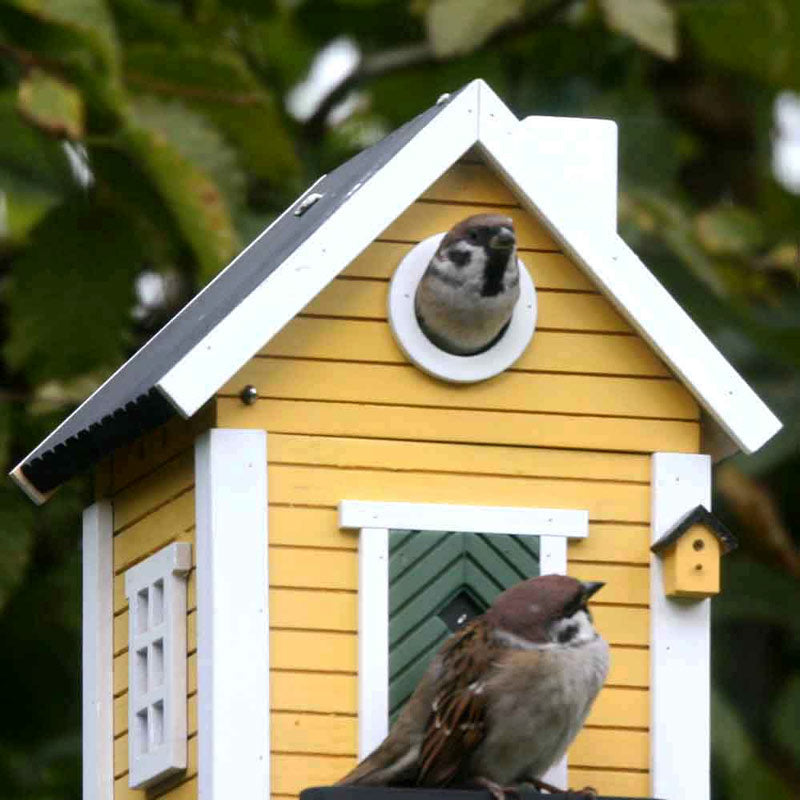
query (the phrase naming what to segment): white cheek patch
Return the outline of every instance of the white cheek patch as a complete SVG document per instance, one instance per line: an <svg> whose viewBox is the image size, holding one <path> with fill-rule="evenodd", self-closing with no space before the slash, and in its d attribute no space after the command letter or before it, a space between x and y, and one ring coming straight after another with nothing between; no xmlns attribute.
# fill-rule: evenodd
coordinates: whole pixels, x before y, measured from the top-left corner
<svg viewBox="0 0 800 800"><path fill-rule="evenodd" d="M577 645L594 640L598 635L586 610L580 609L575 614L557 621L551 626L550 637L553 642L571 645Z"/></svg>

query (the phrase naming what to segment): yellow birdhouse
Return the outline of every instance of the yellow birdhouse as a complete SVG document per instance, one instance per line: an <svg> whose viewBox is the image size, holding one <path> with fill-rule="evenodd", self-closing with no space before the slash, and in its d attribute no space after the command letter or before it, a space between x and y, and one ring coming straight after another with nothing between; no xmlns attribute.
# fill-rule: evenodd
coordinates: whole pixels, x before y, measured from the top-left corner
<svg viewBox="0 0 800 800"><path fill-rule="evenodd" d="M737 546L736 539L719 520L701 504L686 515L651 547L653 552L661 555L663 562L663 581L665 594L670 597L704 598L720 593L720 557Z"/></svg>
<svg viewBox="0 0 800 800"><path fill-rule="evenodd" d="M95 469L95 498L83 515L83 797L106 800L295 800L308 787L332 785L380 744L441 643L465 620L483 613L506 588L533 576L561 573L604 589L592 602L594 624L611 649L610 673L576 738L544 775L555 786L593 786L610 797L707 798L711 614L703 598L718 590L719 557L734 541L711 515L713 434L725 450L756 451L779 431L781 423L617 233L617 129L611 120L515 116L485 82L476 80L438 101L407 124L322 177L13 470L13 479L38 504L81 470ZM471 319L482 345L454 326L458 302L436 319L436 303L446 307L452 284L481 298Z"/></svg>

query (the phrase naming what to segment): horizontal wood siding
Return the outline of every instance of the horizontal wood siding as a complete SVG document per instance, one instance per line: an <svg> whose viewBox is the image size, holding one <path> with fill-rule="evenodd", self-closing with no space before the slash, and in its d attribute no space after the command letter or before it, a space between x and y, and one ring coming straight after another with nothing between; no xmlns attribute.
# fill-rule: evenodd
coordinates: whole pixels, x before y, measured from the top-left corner
<svg viewBox="0 0 800 800"><path fill-rule="evenodd" d="M607 581L593 606L597 625L612 645L612 664L608 681L569 754L571 786L593 785L605 794L645 796L649 788L649 456L656 450L696 452L699 445L699 412L696 402L580 270L561 253L543 227L520 208L512 193L483 165L460 163L443 176L221 389L215 409L218 426L263 428L269 432L269 489L272 730L272 792L275 797L295 797L304 786L332 783L355 762L357 727L357 532L339 531L336 508L341 499L587 508L590 514L589 538L569 545L569 572L579 578ZM446 229L469 214L495 210L515 218L522 259L538 287L538 328L526 353L504 374L484 383L458 387L432 379L406 362L385 321L388 283L399 260L422 238ZM237 397L245 384L255 385L259 399L247 407Z"/></svg>
<svg viewBox="0 0 800 800"><path fill-rule="evenodd" d="M196 772L197 691L196 676L196 591L194 565L189 575L188 586L189 609L187 623L189 644L187 649L188 689L189 764L187 770L148 790L131 790L128 785L128 607L124 592L124 574L126 570L172 542L181 541L194 543L193 441L199 430L211 421L210 413L204 409L192 422L173 420L129 446L116 451L108 461L103 485L97 485L111 499L114 510L114 626L113 693L115 800L151 800L156 797L168 800L193 800L197 797Z"/></svg>

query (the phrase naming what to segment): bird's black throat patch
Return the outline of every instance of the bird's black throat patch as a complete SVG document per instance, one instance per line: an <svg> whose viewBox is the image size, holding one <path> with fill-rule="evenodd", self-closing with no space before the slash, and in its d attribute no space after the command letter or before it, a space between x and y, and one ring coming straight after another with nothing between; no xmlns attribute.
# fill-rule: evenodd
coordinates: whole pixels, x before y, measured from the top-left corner
<svg viewBox="0 0 800 800"><path fill-rule="evenodd" d="M484 272L484 280L481 292L481 296L488 297L492 297L501 293L504 289L503 284L503 280L509 260L509 254L507 250L500 251L487 247L485 249L487 260Z"/></svg>

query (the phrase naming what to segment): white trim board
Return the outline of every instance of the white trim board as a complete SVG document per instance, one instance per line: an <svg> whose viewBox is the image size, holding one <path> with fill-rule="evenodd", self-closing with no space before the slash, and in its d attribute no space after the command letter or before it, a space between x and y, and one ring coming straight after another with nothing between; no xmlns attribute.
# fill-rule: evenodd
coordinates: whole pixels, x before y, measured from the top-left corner
<svg viewBox="0 0 800 800"><path fill-rule="evenodd" d="M82 590L82 800L113 800L114 790L113 755L113 511L109 500L101 500L85 508L83 516Z"/></svg>
<svg viewBox="0 0 800 800"><path fill-rule="evenodd" d="M389 529L468 532L540 536L540 574L565 574L567 566L567 539L588 536L588 510L468 506L458 505L344 500L339 503L340 528L360 528L359 544L358 649L358 748L359 758L363 759L381 743L388 733L389 644L388 639L389 617L388 595L389 579ZM566 757L542 778L559 786L567 787L567 762Z"/></svg>
<svg viewBox="0 0 800 800"><path fill-rule="evenodd" d="M312 299L477 140L479 82L473 81L391 159L373 175L246 298L205 336L158 381L157 386L182 415L191 416L243 365Z"/></svg>
<svg viewBox="0 0 800 800"><path fill-rule="evenodd" d="M374 175L249 296L161 378L157 386L183 415L190 416L391 222L470 147L477 145L530 211L538 216L563 247L688 387L732 439L747 453L758 449L781 428L780 422L616 233L612 223L616 205L610 194L615 184L606 169L586 171L592 194L601 205L598 223L586 222L592 206L579 201L584 184L555 177L610 156L616 137L613 123L563 118L528 118L520 123L486 83L476 79ZM583 136L580 149L562 145Z"/></svg>
<svg viewBox="0 0 800 800"><path fill-rule="evenodd" d="M505 534L546 535L557 537L583 538L588 535L588 510L503 507L395 502L379 502L352 500L342 500L339 505L339 524L341 528L409 528L430 531L451 531Z"/></svg>
<svg viewBox="0 0 800 800"><path fill-rule="evenodd" d="M228 797L267 798L270 792L270 738L267 484L266 432L257 430L212 429L199 436L195 445L196 500L198 743L198 800L221 800Z"/></svg>
<svg viewBox="0 0 800 800"><path fill-rule="evenodd" d="M669 598L664 593L662 561L661 556L651 553L650 564L651 709L650 744L652 797L710 800L710 599ZM711 508L711 461L708 456L657 452L652 459L652 502L651 541L655 542L679 519L699 504Z"/></svg>
<svg viewBox="0 0 800 800"><path fill-rule="evenodd" d="M527 133L517 134L520 123L491 89L485 83L481 89L480 103L479 144L488 159L520 197L523 204L543 222L568 255L584 269L605 295L672 369L702 405L745 453L755 451L781 428L780 422L621 238L613 231L585 224L582 204L575 202L576 187L570 182L545 180L554 167L538 162L554 158L552 151L539 151L530 120L522 124ZM569 135L572 122L563 119L565 140ZM601 143L596 156L602 157L604 147Z"/></svg>

